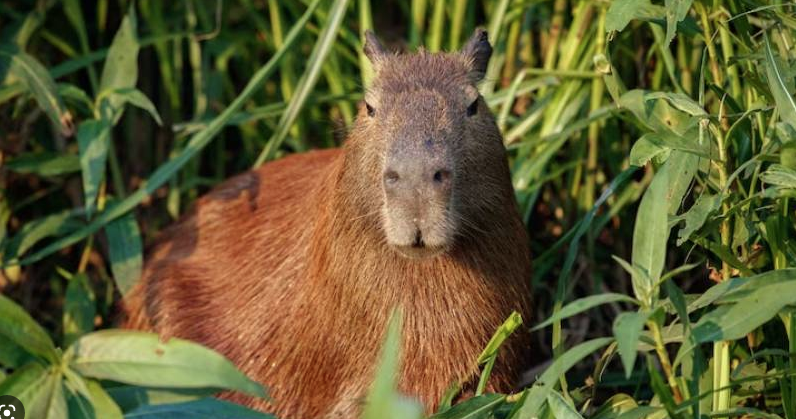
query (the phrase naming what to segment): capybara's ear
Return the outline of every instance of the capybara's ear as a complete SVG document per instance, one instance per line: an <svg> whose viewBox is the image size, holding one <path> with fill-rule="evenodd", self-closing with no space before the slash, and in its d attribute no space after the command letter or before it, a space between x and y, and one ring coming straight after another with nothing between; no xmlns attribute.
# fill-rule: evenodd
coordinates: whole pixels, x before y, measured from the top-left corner
<svg viewBox="0 0 796 419"><path fill-rule="evenodd" d="M375 67L379 61L380 61L387 56L388 52L376 36L371 30L365 30L365 43L363 49L366 56Z"/></svg>
<svg viewBox="0 0 796 419"><path fill-rule="evenodd" d="M478 27L459 53L470 63L470 73L475 81L480 81L484 76L486 72L488 63L492 53L492 48L489 42L487 31Z"/></svg>

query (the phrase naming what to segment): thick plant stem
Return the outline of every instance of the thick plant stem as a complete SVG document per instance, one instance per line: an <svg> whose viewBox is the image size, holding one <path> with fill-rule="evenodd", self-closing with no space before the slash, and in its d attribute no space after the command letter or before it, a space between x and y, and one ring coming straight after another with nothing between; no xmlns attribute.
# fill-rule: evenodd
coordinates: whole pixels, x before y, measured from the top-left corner
<svg viewBox="0 0 796 419"><path fill-rule="evenodd" d="M713 379L714 387L714 397L713 410L725 410L730 408L731 393L730 384L730 352L729 347L731 342L727 341L714 342L714 375ZM722 187L726 187L728 180L727 157L725 139L723 134L720 128L715 130L719 156L718 169L719 179ZM722 208L724 215L720 228L721 242L723 246L729 247L731 243L730 218L728 214L730 209L729 204L723 203ZM726 261L722 261L722 281L729 279L732 274L731 267Z"/></svg>
<svg viewBox="0 0 796 419"><path fill-rule="evenodd" d="M648 322L648 327L652 333L655 344L655 349L665 375L669 386L672 392L673 397L676 403L680 404L683 400L682 394L677 383L668 353L666 350L659 324L653 320Z"/></svg>

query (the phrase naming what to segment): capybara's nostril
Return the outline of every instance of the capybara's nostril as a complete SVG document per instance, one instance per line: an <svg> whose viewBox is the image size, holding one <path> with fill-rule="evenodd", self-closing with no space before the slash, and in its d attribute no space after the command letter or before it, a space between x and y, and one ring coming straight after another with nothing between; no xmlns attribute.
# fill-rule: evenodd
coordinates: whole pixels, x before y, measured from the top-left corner
<svg viewBox="0 0 796 419"><path fill-rule="evenodd" d="M450 179L451 175L450 171L446 169L439 169L434 173L433 177L433 181L436 183L441 184L446 182Z"/></svg>

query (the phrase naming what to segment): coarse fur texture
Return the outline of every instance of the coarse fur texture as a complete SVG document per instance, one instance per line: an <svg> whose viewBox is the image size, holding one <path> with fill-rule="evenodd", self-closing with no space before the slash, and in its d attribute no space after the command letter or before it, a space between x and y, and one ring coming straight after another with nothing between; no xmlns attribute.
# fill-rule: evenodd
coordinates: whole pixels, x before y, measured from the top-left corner
<svg viewBox="0 0 796 419"><path fill-rule="evenodd" d="M343 148L288 156L226 181L196 202L194 209L162 234L148 257L142 279L124 302L124 326L197 341L223 353L248 375L267 386L274 403L231 393L224 397L288 418L357 418L371 382L389 316L399 306L404 316L399 390L420 400L429 412L435 409L446 389L456 382L471 386L480 371L475 360L499 325L515 309L527 320L530 313L530 259L526 233L516 207L502 139L490 111L474 87L484 69L485 32L478 31L461 53L392 55L379 45L365 46L378 74ZM508 392L530 359L528 334L520 331L503 346L490 381L490 390ZM401 173L418 173L444 166L449 172L444 188L437 190L432 177L429 196L404 191L392 198L384 179L389 166L406 164L406 159L416 160ZM400 247L401 232L417 229L430 241L408 256ZM415 187L430 178L417 175ZM425 224L414 222L419 213Z"/></svg>

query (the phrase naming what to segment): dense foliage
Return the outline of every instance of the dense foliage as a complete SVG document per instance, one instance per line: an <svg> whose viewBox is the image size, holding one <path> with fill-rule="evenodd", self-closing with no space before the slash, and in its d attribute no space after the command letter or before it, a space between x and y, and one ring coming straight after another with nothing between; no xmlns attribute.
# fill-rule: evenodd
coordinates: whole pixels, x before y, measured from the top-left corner
<svg viewBox="0 0 796 419"><path fill-rule="evenodd" d="M509 318L482 355L481 391L502 340L517 327L535 327L535 368L524 375L524 388L511 395L481 394L456 407L444 402L437 418L688 418L736 416L796 419L796 238L793 197L796 187L796 18L793 4L773 4L760 0L537 0L372 2L368 0L236 1L11 1L0 4L0 256L0 394L14 394L24 401L30 418L270 417L209 397L224 388L264 397L266 392L217 353L184 340L161 341L151 334L113 330L114 305L140 277L144 249L160 229L186 211L197 196L228 177L282 155L340 143L373 72L360 50L364 29L373 28L396 49L456 50L477 25L486 27L495 51L481 89L505 136L517 199L533 242L535 319ZM365 414L369 418L420 416L416 403L396 393L391 373L396 367L401 316L395 316Z"/></svg>

